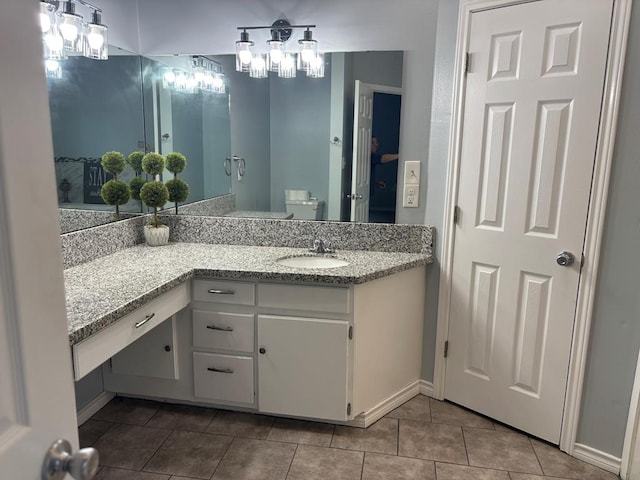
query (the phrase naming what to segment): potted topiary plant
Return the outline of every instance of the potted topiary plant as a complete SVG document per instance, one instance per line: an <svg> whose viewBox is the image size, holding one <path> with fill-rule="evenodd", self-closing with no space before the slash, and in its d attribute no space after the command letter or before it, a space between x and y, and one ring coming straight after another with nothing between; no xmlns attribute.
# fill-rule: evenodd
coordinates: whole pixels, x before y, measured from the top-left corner
<svg viewBox="0 0 640 480"><path fill-rule="evenodd" d="M102 157L101 163L104 171L113 175L113 178L105 183L101 188L101 196L104 202L109 205L115 205L115 220L119 220L119 206L127 203L131 197L131 192L129 186L125 181L118 180L118 174L122 173L126 167L125 157L122 153L115 151L105 153Z"/></svg>
<svg viewBox="0 0 640 480"><path fill-rule="evenodd" d="M135 173L135 177L129 182L129 185L131 193L131 197L136 200L141 201L140 195L140 191L142 187L147 181L141 175L143 171L142 166L142 161L145 154L140 151L134 151L128 156L127 161Z"/></svg>
<svg viewBox="0 0 640 480"><path fill-rule="evenodd" d="M186 157L182 154L178 152L172 152L167 155L166 160L166 168L174 174L174 178L166 182L166 186L169 192L169 201L174 202L175 208L175 213L178 214L178 202L183 202L189 197L189 187L187 183L181 179L177 178L177 174L182 172L186 166Z"/></svg>
<svg viewBox="0 0 640 480"><path fill-rule="evenodd" d="M143 171L152 176L153 181L148 182L143 185L140 190L140 197L145 204L154 209L153 218L149 225L144 226L144 232L146 241L149 246L156 246L168 244L169 234L169 227L160 223L157 216L158 209L166 204L169 198L169 193L164 183L156 178L164 170L165 160L163 156L154 152L145 154L142 161L142 167Z"/></svg>

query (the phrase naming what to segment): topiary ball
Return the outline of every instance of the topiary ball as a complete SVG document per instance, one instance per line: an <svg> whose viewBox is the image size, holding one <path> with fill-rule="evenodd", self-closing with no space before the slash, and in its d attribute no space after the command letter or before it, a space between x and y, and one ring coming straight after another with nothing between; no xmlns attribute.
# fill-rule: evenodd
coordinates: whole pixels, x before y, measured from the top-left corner
<svg viewBox="0 0 640 480"><path fill-rule="evenodd" d="M184 202L188 198L189 194L189 187L187 183L181 179L175 178L177 179L172 179L166 182L166 186L168 190L169 194L169 202Z"/></svg>
<svg viewBox="0 0 640 480"><path fill-rule="evenodd" d="M144 178L140 177L135 177L130 181L129 185L131 192L131 197L136 200L140 200L140 191L143 185L144 185L148 182Z"/></svg>
<svg viewBox="0 0 640 480"><path fill-rule="evenodd" d="M145 172L150 175L155 176L161 174L164 169L165 164L165 160L163 156L157 153L151 152L143 156L142 163L142 167Z"/></svg>
<svg viewBox="0 0 640 480"><path fill-rule="evenodd" d="M182 154L178 152L171 152L166 157L166 167L171 173L177 174L181 172L185 169L186 165L186 157Z"/></svg>
<svg viewBox="0 0 640 480"><path fill-rule="evenodd" d="M101 164L104 170L109 173L116 175L124 171L126 167L126 163L124 155L122 153L115 151L107 152L102 156Z"/></svg>
<svg viewBox="0 0 640 480"><path fill-rule="evenodd" d="M155 208L161 207L168 202L169 194L166 186L160 181L146 182L140 190L140 197L147 206Z"/></svg>
<svg viewBox="0 0 640 480"><path fill-rule="evenodd" d="M129 165L130 165L136 174L142 173L142 161L145 154L140 151L135 151L130 153L127 160Z"/></svg>
<svg viewBox="0 0 640 480"><path fill-rule="evenodd" d="M124 181L112 179L104 184L101 189L101 196L105 203L109 205L122 205L128 202L131 197L131 192L129 186Z"/></svg>

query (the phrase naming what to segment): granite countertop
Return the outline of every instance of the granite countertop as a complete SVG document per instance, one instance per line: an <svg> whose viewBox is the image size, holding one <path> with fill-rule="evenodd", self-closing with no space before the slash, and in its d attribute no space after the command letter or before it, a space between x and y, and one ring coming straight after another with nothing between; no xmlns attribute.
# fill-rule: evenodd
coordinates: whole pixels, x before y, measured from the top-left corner
<svg viewBox="0 0 640 480"><path fill-rule="evenodd" d="M162 247L135 246L65 270L65 283L69 337L71 345L78 343L165 292L193 277L215 277L233 279L285 281L335 285L347 285L358 284L432 262L432 258L423 254L338 250L334 255L349 262L348 266L324 269L293 268L277 264L276 260L282 257L308 253L306 249L296 248L184 243L173 243Z"/></svg>
<svg viewBox="0 0 640 480"><path fill-rule="evenodd" d="M254 218L277 219L289 219L293 218L293 213L283 212L257 211L249 211L238 210L222 215L226 217L247 218Z"/></svg>

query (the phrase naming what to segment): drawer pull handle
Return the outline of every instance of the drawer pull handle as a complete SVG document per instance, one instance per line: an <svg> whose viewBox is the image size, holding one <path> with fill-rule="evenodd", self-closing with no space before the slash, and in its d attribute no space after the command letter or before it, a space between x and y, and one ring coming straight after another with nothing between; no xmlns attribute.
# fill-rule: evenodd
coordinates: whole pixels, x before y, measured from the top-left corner
<svg viewBox="0 0 640 480"><path fill-rule="evenodd" d="M212 372L229 374L233 374L234 372L233 370L228 368L220 369L213 367L208 367L207 370Z"/></svg>
<svg viewBox="0 0 640 480"><path fill-rule="evenodd" d="M136 323L135 326L136 329L141 327L151 320L155 315L155 313L151 313L151 314L146 315L144 319L139 322Z"/></svg>
<svg viewBox="0 0 640 480"><path fill-rule="evenodd" d="M232 332L234 328L230 327L224 327L213 325L207 325L206 328L208 329L222 331L228 332Z"/></svg>
<svg viewBox="0 0 640 480"><path fill-rule="evenodd" d="M232 290L231 290L211 289L210 290L209 288L208 293L219 295L234 295L236 291Z"/></svg>

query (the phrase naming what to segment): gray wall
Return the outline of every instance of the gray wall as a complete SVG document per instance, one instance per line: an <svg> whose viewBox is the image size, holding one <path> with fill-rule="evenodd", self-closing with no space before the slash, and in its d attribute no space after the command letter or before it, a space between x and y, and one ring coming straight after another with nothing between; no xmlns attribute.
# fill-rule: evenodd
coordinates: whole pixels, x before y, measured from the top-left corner
<svg viewBox="0 0 640 480"><path fill-rule="evenodd" d="M187 168L178 176L189 184L190 193L188 201L198 201L204 199L204 190L203 173L204 169L203 158L203 97L203 93L194 94L171 91L171 98L173 151L182 153L187 159ZM165 183L172 177L164 178Z"/></svg>
<svg viewBox="0 0 640 480"><path fill-rule="evenodd" d="M285 211L285 189L296 189L310 191L312 196L327 202L329 187L328 183L329 173L330 135L331 81L330 61L327 55L324 78L310 78L300 74L294 79L282 79L272 75L269 80L270 84L271 172L271 211ZM323 218L326 218L326 207L323 211Z"/></svg>
<svg viewBox="0 0 640 480"><path fill-rule="evenodd" d="M640 290L638 278L640 271L640 256L637 251L640 244L640 164L638 160L640 113L640 97L636 90L640 82L640 8L633 8L629 41L624 74L621 104L609 194L606 224L592 328L589 349L580 424L577 441L617 456L621 454L638 351L640 347Z"/></svg>
<svg viewBox="0 0 640 480"><path fill-rule="evenodd" d="M230 182L224 171L224 158L231 156L230 129L229 96L217 94L206 94L203 99L203 170L204 198L209 198L230 192Z"/></svg>

